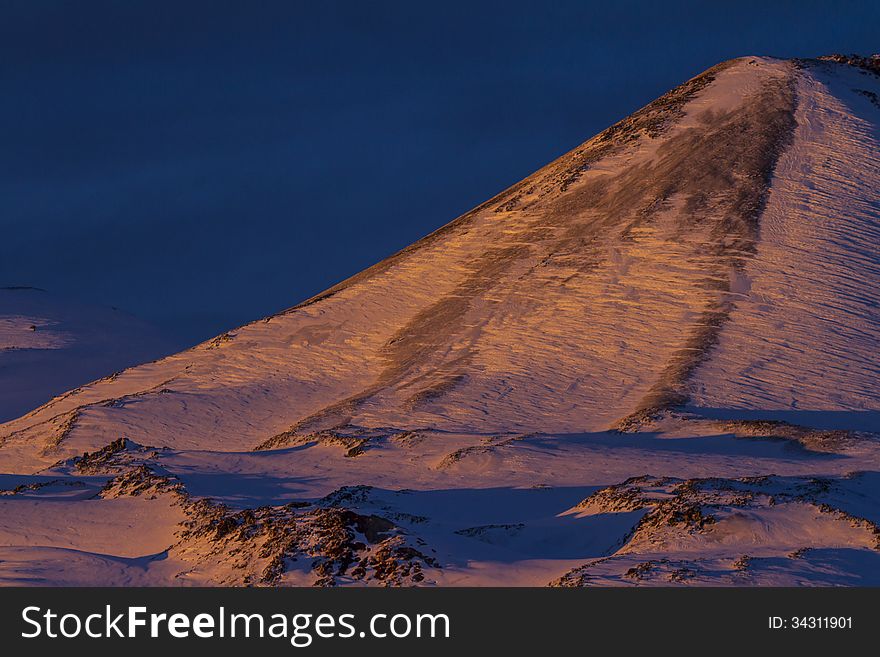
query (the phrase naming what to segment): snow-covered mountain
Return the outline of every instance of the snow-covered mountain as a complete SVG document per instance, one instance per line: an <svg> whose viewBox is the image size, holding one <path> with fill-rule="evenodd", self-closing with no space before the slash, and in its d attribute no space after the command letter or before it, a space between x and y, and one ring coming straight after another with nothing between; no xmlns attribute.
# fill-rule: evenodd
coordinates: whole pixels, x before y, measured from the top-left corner
<svg viewBox="0 0 880 657"><path fill-rule="evenodd" d="M174 352L174 345L154 327L118 309L74 302L37 288L19 286L0 288L0 422L14 418L68 390L108 374Z"/></svg>
<svg viewBox="0 0 880 657"><path fill-rule="evenodd" d="M66 584L753 584L879 584L880 567L880 376L880 79L877 59L784 60L750 56L716 65L412 246L305 302L175 355L83 385L0 427L0 505L0 582Z"/></svg>

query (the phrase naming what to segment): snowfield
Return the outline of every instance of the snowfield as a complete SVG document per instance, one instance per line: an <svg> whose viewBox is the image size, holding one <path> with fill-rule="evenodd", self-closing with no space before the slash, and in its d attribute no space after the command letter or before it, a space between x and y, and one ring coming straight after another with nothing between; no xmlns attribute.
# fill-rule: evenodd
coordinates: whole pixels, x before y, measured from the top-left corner
<svg viewBox="0 0 880 657"><path fill-rule="evenodd" d="M739 280L742 294L712 356L694 378L691 397L694 405L753 410L817 410L844 413L877 411L880 406L880 362L875 358L880 341L880 258L877 251L880 244L880 106L863 92L875 88L879 77L856 68L830 63L798 78L795 140L778 161L768 203L761 219L761 239Z"/></svg>
<svg viewBox="0 0 880 657"><path fill-rule="evenodd" d="M876 360L880 338L880 76L857 63L748 57L718 64L470 212L390 258L292 309L236 329L186 351L80 385L0 427L0 583L42 585L880 585L880 372ZM23 309L0 316L0 336L20 349L64 350L72 338L61 325Z"/></svg>
<svg viewBox="0 0 880 657"><path fill-rule="evenodd" d="M166 355L174 350L173 344L164 338L157 329L121 310L72 302L40 289L23 287L0 288L0 423L12 419L70 389L139 363Z"/></svg>

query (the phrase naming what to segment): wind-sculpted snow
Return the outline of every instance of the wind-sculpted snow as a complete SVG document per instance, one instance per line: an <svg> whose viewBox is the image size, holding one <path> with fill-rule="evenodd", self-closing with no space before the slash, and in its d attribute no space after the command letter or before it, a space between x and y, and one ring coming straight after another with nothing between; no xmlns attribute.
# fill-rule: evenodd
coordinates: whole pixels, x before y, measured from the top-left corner
<svg viewBox="0 0 880 657"><path fill-rule="evenodd" d="M737 284L736 309L721 334L720 345L692 382L693 402L702 406L766 411L805 410L865 412L880 410L880 363L877 359L880 335L880 109L858 91L880 92L880 76L842 65L817 65L798 78L797 127L792 145L778 162L769 202L761 221L761 238L754 258L749 260Z"/></svg>
<svg viewBox="0 0 880 657"><path fill-rule="evenodd" d="M409 249L326 294L280 315L240 328L195 349L95 384L4 427L10 455L19 443L43 452L61 417L76 418L62 440L52 439L46 461L98 447L120 436L173 447L240 449L283 446L296 435L343 426L423 428L478 432L571 431L604 429L635 411L679 400L681 383L704 354L729 309L725 290L754 248L759 217L773 164L792 127L794 66L773 60L743 59L713 69L535 174L528 180Z"/></svg>
<svg viewBox="0 0 880 657"><path fill-rule="evenodd" d="M9 529L0 532L0 582L86 584L100 571L107 584L341 585L838 584L875 583L880 464L876 353L880 336L877 293L880 288L877 76L855 59L807 62L745 57L710 69L424 239L296 307L228 332L190 350L82 385L0 428L0 501ZM125 524L151 505L158 510L143 550ZM40 532L13 531L17 516L33 523L35 499L50 511ZM69 506L86 529L66 539L61 516Z"/></svg>

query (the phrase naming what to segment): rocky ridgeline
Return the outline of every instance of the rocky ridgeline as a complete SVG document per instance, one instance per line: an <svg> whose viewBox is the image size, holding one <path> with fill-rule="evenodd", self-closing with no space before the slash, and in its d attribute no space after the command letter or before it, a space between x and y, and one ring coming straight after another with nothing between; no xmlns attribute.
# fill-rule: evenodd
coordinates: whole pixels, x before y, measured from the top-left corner
<svg viewBox="0 0 880 657"><path fill-rule="evenodd" d="M108 474L115 474L126 470L137 464L155 460L163 450L159 448L143 446L126 438L122 437L91 453L87 452L79 456L59 462L52 468L62 468L77 474L93 475Z"/></svg>
<svg viewBox="0 0 880 657"><path fill-rule="evenodd" d="M658 430L687 426L692 431L705 430L707 434L729 433L741 438L751 438L771 440L786 441L793 447L800 448L808 452L827 454L832 453L843 453L862 444L866 441L877 441L878 435L861 431L816 429L778 420L741 420L707 419L697 414L673 409L647 409L631 415L617 423L615 430L620 433L634 433L647 430Z"/></svg>
<svg viewBox="0 0 880 657"><path fill-rule="evenodd" d="M597 491L568 512L583 515L592 515L643 511L629 532L619 541L620 548L610 555L591 561L550 583L554 586L582 586L612 580L637 582L661 579L668 583L677 583L698 577L704 577L717 581L721 574L723 583L736 583L734 577L750 571L754 558L748 554L737 552L744 547L735 542L723 548L731 553L711 558L687 558L688 553L696 557L695 545L721 546L728 537L719 528L727 521L764 523L761 513L773 507L802 505L853 530L854 542L880 550L880 526L875 522L850 512L840 505L847 482L856 482L861 475L853 472L847 479L764 476L731 479L711 478L682 480L668 477L638 476ZM784 556L791 558L801 558L816 546L805 545ZM684 555L678 559L673 556L639 561L638 556L651 554ZM757 538L754 544L745 548L760 545Z"/></svg>
<svg viewBox="0 0 880 657"><path fill-rule="evenodd" d="M359 427L341 427L316 431L301 432L297 427L278 434L254 447L255 451L310 445L340 447L346 457L354 457L362 455L367 451L389 441L406 446L412 446L420 441L421 437L417 432L404 430L382 429L367 429Z"/></svg>
<svg viewBox="0 0 880 657"><path fill-rule="evenodd" d="M213 568L218 562L229 564L236 574L219 583L228 584L239 582L248 585L284 585L286 573L294 569L313 573L315 586L333 586L344 581L362 581L391 586L418 584L425 579L424 568L439 568L437 561L422 552L419 544L388 519L374 515L364 515L343 507L325 507L302 503L235 511L204 499L189 505L187 522L180 541L173 549L189 560Z"/></svg>
<svg viewBox="0 0 880 657"><path fill-rule="evenodd" d="M192 497L178 479L145 462L134 462L150 452L129 441L119 440L93 454L72 459L72 465L82 473L115 472L99 494L108 499L130 496L158 497L169 494L184 510L187 517L169 553L192 565L190 571L199 571L217 585L284 585L293 570L318 587L361 581L388 586L416 585L426 580L426 571L441 568L436 559L426 554L426 542L412 536L390 519L374 514L360 513L348 507L366 500L370 487L344 487L315 502L293 502L283 505L236 510L209 499Z"/></svg>
<svg viewBox="0 0 880 657"><path fill-rule="evenodd" d="M817 59L851 65L874 73L880 76L880 54L874 54L870 56L863 56L855 54L846 55L842 54L830 54L832 55L822 56Z"/></svg>

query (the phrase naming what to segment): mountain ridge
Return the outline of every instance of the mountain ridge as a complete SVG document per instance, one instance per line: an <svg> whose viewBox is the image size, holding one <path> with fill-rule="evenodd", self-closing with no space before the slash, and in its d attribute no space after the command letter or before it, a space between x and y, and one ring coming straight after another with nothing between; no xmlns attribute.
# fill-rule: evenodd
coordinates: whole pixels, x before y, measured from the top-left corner
<svg viewBox="0 0 880 657"><path fill-rule="evenodd" d="M0 470L11 484L3 501L12 513L36 504L102 509L121 547L107 539L106 554L129 554L120 514L125 508L162 506L154 530L164 556L114 568L116 582L300 585L364 584L767 584L871 582L877 565L879 438L859 416L880 412L879 372L871 357L880 341L880 256L880 108L873 103L880 79L857 60L788 60L748 56L719 63L407 248L295 306L174 354L77 388L0 427ZM0 539L0 582L25 580L76 543L59 530L36 552L11 538L8 571ZM55 581L88 582L103 553L90 548Z"/></svg>

